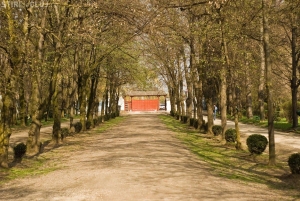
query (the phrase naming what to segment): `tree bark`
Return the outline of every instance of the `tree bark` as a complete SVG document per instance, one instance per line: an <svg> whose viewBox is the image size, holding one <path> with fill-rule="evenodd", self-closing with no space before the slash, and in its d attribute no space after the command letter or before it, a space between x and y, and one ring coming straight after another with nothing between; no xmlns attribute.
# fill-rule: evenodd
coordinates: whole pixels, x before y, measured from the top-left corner
<svg viewBox="0 0 300 201"><path fill-rule="evenodd" d="M245 74L246 80L246 100L247 114L247 118L249 119L253 118L253 114L252 105L253 104L252 99L252 83L250 78L251 76L249 70L250 70L249 68L248 57L246 54L245 58L246 62L245 61L246 67L246 76Z"/></svg>
<svg viewBox="0 0 300 201"><path fill-rule="evenodd" d="M227 127L227 69L229 69L230 65L229 55L228 54L227 43L225 38L224 23L222 18L220 21L221 30L222 44L222 53L224 57L225 63L224 65L221 65L220 76L220 82L221 80L220 87L220 104L221 120L221 124L223 129L222 134L222 141L226 142L225 141L225 134Z"/></svg>
<svg viewBox="0 0 300 201"><path fill-rule="evenodd" d="M299 84L298 83L299 81L297 77L297 69L298 65L297 58L297 43L296 45L297 39L297 26L293 26L291 31L292 35L291 43L292 55L292 77L291 82L292 100L292 127L295 128L298 126L298 121L297 108L298 110L297 103L297 97Z"/></svg>
<svg viewBox="0 0 300 201"><path fill-rule="evenodd" d="M13 106L12 93L12 89L9 85L11 84L9 82L6 89L6 94L5 92L2 96L2 100L3 104L1 112L0 131L0 166L6 168L8 168L8 156L9 140L12 133L11 128L12 114Z"/></svg>
<svg viewBox="0 0 300 201"><path fill-rule="evenodd" d="M207 98L206 103L207 101L207 122L208 128L207 132L208 132L207 134L211 136L213 136L214 135L212 130L213 124L213 102L212 97L208 97L210 98Z"/></svg>
<svg viewBox="0 0 300 201"><path fill-rule="evenodd" d="M267 1L269 0L262 0L263 23L263 35L264 53L265 57L266 77L266 87L268 99L268 127L269 147L269 165L275 165L276 163L275 143L274 128L274 112L273 103L274 105L273 96L272 75L272 69L270 64L270 60L269 39L269 26L268 17L269 19L268 13L269 11L267 5Z"/></svg>
<svg viewBox="0 0 300 201"><path fill-rule="evenodd" d="M40 146L40 138L41 118L42 120L44 114L45 106L49 104L46 103L47 100L41 100L40 98L39 85L41 85L42 80L40 79L40 75L38 70L37 70L36 66L32 66L34 72L32 76L32 93L30 97L31 107L31 109L30 113L32 118L32 120L28 134L27 143L26 142L27 149L27 153L31 154L35 154L39 152ZM45 37L43 33L43 30L45 27L46 11L43 12L41 19L41 23L40 25L41 29L39 29L39 39L37 47L38 55L38 65L43 65L44 60L44 56L43 52Z"/></svg>
<svg viewBox="0 0 300 201"><path fill-rule="evenodd" d="M263 21L262 19L261 28L261 35L260 52L261 57L260 74L259 80L258 97L259 107L260 115L260 119L263 120L265 119L265 112L264 103L265 95L264 91L265 87L265 79L266 79L265 75L266 71L265 60L264 40L263 36L264 34L264 28Z"/></svg>

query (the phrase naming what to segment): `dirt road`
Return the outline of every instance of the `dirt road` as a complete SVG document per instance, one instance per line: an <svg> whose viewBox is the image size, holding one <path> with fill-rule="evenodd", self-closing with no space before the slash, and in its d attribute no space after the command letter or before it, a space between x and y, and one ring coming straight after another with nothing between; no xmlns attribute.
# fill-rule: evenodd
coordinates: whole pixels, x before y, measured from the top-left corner
<svg viewBox="0 0 300 201"><path fill-rule="evenodd" d="M112 201L116 200L125 201L141 200L145 201L160 200L180 201L195 200L226 200L252 201L259 200L293 200L280 191L270 189L264 185L249 185L233 180L214 176L207 163L201 161L184 146L175 136L176 134L167 129L160 121L157 114L140 114L138 115L130 115L120 124L99 135L81 135L68 139L67 145L55 149L56 154L64 158L59 162L63 168L44 175L15 180L0 187L0 200L26 201L30 200L43 201L95 201L103 200ZM85 140L86 146L79 142Z"/></svg>

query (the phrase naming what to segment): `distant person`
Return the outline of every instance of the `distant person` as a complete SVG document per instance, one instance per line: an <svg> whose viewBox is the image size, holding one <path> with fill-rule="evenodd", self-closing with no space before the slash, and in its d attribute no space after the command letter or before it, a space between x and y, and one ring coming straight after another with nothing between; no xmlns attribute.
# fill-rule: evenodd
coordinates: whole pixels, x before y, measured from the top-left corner
<svg viewBox="0 0 300 201"><path fill-rule="evenodd" d="M216 105L215 104L213 107L213 115L214 121L216 118L217 111L218 109Z"/></svg>

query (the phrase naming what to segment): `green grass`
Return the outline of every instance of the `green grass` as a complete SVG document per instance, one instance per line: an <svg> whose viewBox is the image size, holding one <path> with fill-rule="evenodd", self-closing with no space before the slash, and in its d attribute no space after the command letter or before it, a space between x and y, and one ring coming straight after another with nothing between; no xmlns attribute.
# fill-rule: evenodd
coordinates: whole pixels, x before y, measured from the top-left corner
<svg viewBox="0 0 300 201"><path fill-rule="evenodd" d="M292 124L286 121L286 119L282 118L284 119L277 120L279 121L274 121L274 129L279 131L286 132L290 131L291 127L292 129ZM262 128L266 128L268 127L268 123L267 120L261 121L259 119L255 118L249 119L245 117L243 117L239 119L239 122L246 124L253 124L257 126L264 127Z"/></svg>
<svg viewBox="0 0 300 201"><path fill-rule="evenodd" d="M54 164L53 164L45 166L45 163L50 159L47 159L42 157L38 157L33 159L24 158L22 159L22 163L16 164L13 168L7 169L0 169L0 185L3 184L8 181L11 180L18 178L23 178L29 176L33 176L45 174L56 170L60 167Z"/></svg>
<svg viewBox="0 0 300 201"><path fill-rule="evenodd" d="M25 129L29 127L31 123L31 119L30 121L29 119L28 124L29 125L25 126L20 125L19 121L18 120L17 124L13 125L12 126L13 129L17 129L17 130L21 129ZM48 119L46 122L44 119L41 120L42 126L48 126L53 125L54 122L53 119L49 118ZM70 121L70 118L63 117L65 118L61 118L61 123L67 122ZM74 116L74 119L78 119L81 117L79 116Z"/></svg>
<svg viewBox="0 0 300 201"><path fill-rule="evenodd" d="M126 117L122 116L112 119L108 120L110 121L106 121L100 124L98 128L96 129L97 133L101 133L104 132L110 128L114 126L119 124L120 122L124 121Z"/></svg>
<svg viewBox="0 0 300 201"><path fill-rule="evenodd" d="M213 174L247 183L252 182L261 184L265 184L277 189L283 188L289 190L295 190L288 185L282 182L278 179L278 175L290 172L286 163L278 162L276 166L271 167L267 165L268 161L268 155L264 154L253 158L248 151L243 150L237 151L233 145L221 145L215 138L210 138L205 134L201 134L197 131L188 127L187 125L182 123L167 115L161 115L160 118L167 126L171 130L177 133L177 138L186 144L188 148L202 160L206 162L212 170Z"/></svg>

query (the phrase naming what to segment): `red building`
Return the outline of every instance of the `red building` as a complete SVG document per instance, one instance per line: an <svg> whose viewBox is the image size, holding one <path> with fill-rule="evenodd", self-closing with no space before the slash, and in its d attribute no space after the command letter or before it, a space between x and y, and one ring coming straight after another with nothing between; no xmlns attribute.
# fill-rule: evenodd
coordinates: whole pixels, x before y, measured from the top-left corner
<svg viewBox="0 0 300 201"><path fill-rule="evenodd" d="M167 95L165 92L161 91L132 91L130 92L129 92L123 96L125 103L125 111L158 111L160 108L160 104L161 98L163 98L164 104L164 110L166 110L166 99Z"/></svg>

